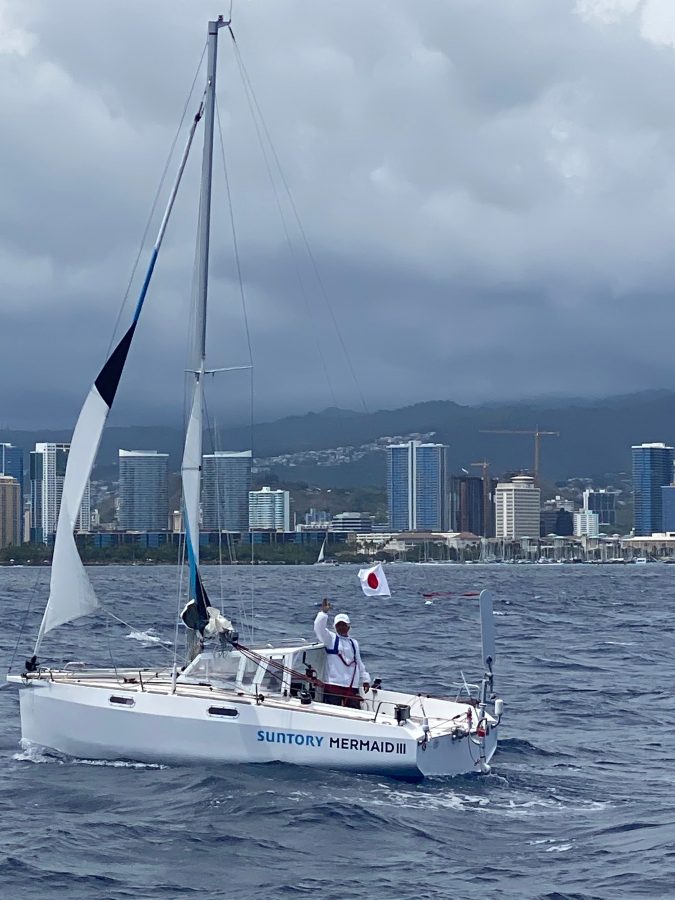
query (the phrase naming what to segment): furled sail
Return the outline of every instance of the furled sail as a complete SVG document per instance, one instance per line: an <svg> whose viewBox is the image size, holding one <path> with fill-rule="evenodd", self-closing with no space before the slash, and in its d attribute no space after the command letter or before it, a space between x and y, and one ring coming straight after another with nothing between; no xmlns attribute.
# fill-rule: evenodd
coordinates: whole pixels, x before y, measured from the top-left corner
<svg viewBox="0 0 675 900"><path fill-rule="evenodd" d="M112 352L99 373L83 405L75 427L68 456L57 525L51 571L50 592L34 651L36 655L45 634L60 625L93 612L99 604L78 553L73 532L86 486L98 451L104 426L113 403L144 302L179 186L197 125L202 116L203 104L199 109L193 120L176 178L162 220L131 325Z"/></svg>
<svg viewBox="0 0 675 900"><path fill-rule="evenodd" d="M195 371L195 381L181 469L183 492L183 502L185 517L186 543L189 568L189 601L181 616L188 628L202 632L208 620L209 601L203 586L199 570L199 537L200 533L199 520L201 476L203 402L203 366L201 371Z"/></svg>
<svg viewBox="0 0 675 900"><path fill-rule="evenodd" d="M193 365L192 371L195 378L181 470L183 489L183 502L186 524L186 540L189 569L189 601L181 615L183 622L196 633L192 634L193 643L197 632L203 633L209 619L208 610L210 604L203 585L199 569L199 522L202 452L203 381L205 373L206 339L212 174L218 29L227 25L221 16L218 20L209 22L208 39L207 84L204 104L205 120L201 178L197 256L197 268L198 280L194 306L195 338L192 357Z"/></svg>

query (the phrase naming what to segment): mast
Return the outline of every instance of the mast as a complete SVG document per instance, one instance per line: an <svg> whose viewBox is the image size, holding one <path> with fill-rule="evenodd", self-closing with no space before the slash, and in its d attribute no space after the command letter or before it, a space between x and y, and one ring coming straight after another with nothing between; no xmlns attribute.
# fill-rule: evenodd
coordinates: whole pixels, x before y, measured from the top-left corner
<svg viewBox="0 0 675 900"><path fill-rule="evenodd" d="M201 487L203 398L203 383L205 371L206 339L212 176L218 30L229 24L221 17L208 23L207 55L207 80L204 104L204 141L202 163L197 251L197 290L195 316L195 339L191 363L194 384L181 471L182 475L186 530L186 541L190 574L190 601L195 601L200 631L205 622L208 601L202 587L199 572L199 515Z"/></svg>
<svg viewBox="0 0 675 900"><path fill-rule="evenodd" d="M198 243L199 250L198 273L197 322L196 335L197 347L202 366L206 355L206 316L208 285L211 203L215 101L218 29L226 24L221 15L218 20L208 22L208 41L207 84L205 101L204 120L205 127L203 148Z"/></svg>

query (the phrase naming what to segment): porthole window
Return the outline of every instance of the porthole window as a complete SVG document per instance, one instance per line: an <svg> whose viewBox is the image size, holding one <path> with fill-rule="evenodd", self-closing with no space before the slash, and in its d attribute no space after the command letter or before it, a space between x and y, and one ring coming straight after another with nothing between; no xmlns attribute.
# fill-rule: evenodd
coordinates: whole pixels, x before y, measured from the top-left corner
<svg viewBox="0 0 675 900"><path fill-rule="evenodd" d="M134 698L113 695L109 699L111 704L119 706L133 707L135 704Z"/></svg>
<svg viewBox="0 0 675 900"><path fill-rule="evenodd" d="M238 716L238 710L230 708L212 706L208 708L208 714L215 717L234 718Z"/></svg>

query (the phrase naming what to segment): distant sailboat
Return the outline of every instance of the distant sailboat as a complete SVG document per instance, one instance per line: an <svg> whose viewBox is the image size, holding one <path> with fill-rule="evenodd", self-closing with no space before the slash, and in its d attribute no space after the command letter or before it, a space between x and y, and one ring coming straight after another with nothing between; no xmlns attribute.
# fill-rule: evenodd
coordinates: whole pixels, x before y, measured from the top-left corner
<svg viewBox="0 0 675 900"><path fill-rule="evenodd" d="M337 566L339 563L335 560L325 559L325 551L327 540L325 537L321 546L315 565L332 566Z"/></svg>

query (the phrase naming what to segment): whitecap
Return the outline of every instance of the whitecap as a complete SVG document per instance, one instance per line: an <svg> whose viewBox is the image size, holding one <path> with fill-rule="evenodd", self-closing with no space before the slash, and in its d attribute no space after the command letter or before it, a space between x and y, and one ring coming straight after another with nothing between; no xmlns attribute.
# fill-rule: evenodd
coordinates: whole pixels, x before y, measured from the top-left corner
<svg viewBox="0 0 675 900"><path fill-rule="evenodd" d="M80 758L71 758L67 761L74 765L82 765L104 767L159 770L168 768L166 764L137 762L122 760L100 760Z"/></svg>
<svg viewBox="0 0 675 900"><path fill-rule="evenodd" d="M126 637L129 639L133 639L147 645L157 645L172 646L171 642L162 639L155 634L152 633L154 629L149 629L146 631L131 631Z"/></svg>
<svg viewBox="0 0 675 900"><path fill-rule="evenodd" d="M53 764L64 764L65 760L60 757L48 752L41 747L21 741L22 751L14 754L12 758L16 761L40 764L48 763Z"/></svg>
<svg viewBox="0 0 675 900"><path fill-rule="evenodd" d="M365 805L376 806L390 806L403 807L408 809L431 810L450 809L460 811L479 808L488 805L489 799L485 797L464 795L455 793L443 794L437 794L413 793L393 790L384 792L384 795L364 797L360 802Z"/></svg>

